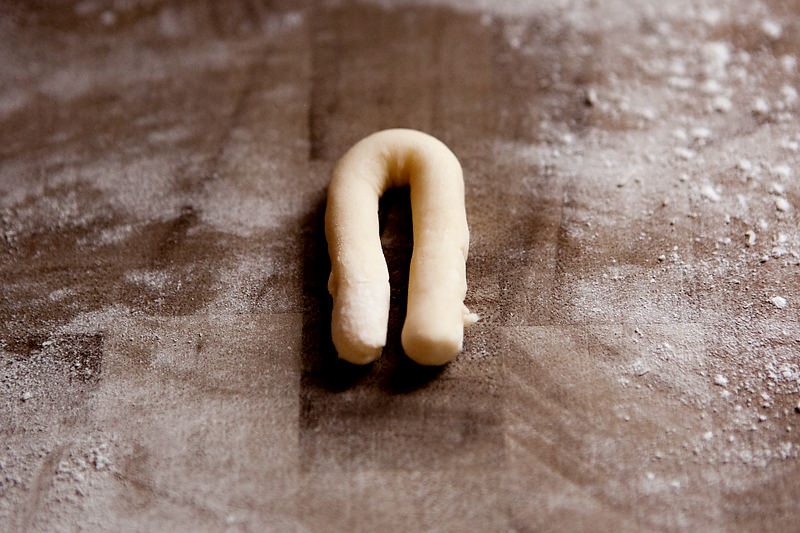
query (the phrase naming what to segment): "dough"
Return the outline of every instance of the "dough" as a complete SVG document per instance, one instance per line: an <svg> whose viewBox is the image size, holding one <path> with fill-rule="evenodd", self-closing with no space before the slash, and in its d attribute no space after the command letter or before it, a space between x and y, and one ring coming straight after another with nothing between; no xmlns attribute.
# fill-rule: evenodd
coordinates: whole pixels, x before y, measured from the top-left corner
<svg viewBox="0 0 800 533"><path fill-rule="evenodd" d="M328 286L334 301L332 320L332 338L340 358L356 364L367 364L378 358L386 342L390 295L388 270L383 256L379 234L378 203L380 196L391 187L410 186L414 244L409 276L408 307L401 339L404 350L411 359L423 365L442 365L453 359L462 349L463 329L478 319L462 304L467 290L465 264L468 255L469 237L464 201L464 186L462 169L455 155L438 139L418 131L392 128L372 134L354 145L342 158L334 169L329 189L325 225L332 270Z"/></svg>

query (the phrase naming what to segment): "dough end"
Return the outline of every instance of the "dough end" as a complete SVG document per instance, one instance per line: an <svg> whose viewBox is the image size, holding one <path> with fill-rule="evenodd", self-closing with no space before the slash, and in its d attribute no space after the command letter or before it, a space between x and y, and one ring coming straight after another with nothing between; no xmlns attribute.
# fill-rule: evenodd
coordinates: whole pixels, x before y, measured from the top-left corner
<svg viewBox="0 0 800 533"><path fill-rule="evenodd" d="M348 326L336 320L335 314L331 330L334 345L337 351L338 357L354 364L363 365L371 363L380 356L386 341L386 330L378 328L367 329L357 332L353 331L352 325Z"/></svg>
<svg viewBox="0 0 800 533"><path fill-rule="evenodd" d="M348 342L345 346L341 346L341 341L338 346L335 339L334 341L339 358L357 365L365 365L371 363L380 357L382 352L383 346L371 346L363 344Z"/></svg>
<svg viewBox="0 0 800 533"><path fill-rule="evenodd" d="M447 332L441 328L434 332L429 331L425 332L415 328L409 328L407 324L403 330L401 338L403 348L407 356L419 364L429 366L441 366L453 360L462 350L463 330L451 330Z"/></svg>
<svg viewBox="0 0 800 533"><path fill-rule="evenodd" d="M371 363L379 357L386 342L390 292L388 279L369 282L365 281L353 283L337 283L333 276L328 286L333 286L334 302L331 326L332 340L340 358L352 363L361 365Z"/></svg>

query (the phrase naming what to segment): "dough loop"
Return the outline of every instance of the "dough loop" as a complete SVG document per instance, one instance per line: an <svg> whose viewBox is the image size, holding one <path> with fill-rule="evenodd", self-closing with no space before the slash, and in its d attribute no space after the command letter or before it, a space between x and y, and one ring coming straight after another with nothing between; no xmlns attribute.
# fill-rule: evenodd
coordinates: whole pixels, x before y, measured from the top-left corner
<svg viewBox="0 0 800 533"><path fill-rule="evenodd" d="M378 358L386 342L390 295L388 270L382 251L379 233L378 200L391 187L410 186L414 245L409 274L408 307L401 338L404 350L411 359L423 365L442 365L453 359L462 349L463 329L478 319L462 304L467 290L465 264L468 255L469 237L464 201L464 186L462 169L455 155L438 139L418 131L405 129L391 129L372 134L354 145L342 158L334 169L330 185L325 220L325 228L332 269L328 287L334 301L331 328L333 341L340 358L358 364L367 364Z"/></svg>

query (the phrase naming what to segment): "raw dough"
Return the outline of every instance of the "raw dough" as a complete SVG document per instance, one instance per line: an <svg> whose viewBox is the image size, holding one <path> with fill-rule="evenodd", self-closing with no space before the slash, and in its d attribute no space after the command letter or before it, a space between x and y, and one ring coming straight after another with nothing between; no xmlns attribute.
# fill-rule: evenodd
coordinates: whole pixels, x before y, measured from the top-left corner
<svg viewBox="0 0 800 533"><path fill-rule="evenodd" d="M390 295L388 270L383 256L379 234L378 203L380 197L388 188L410 186L414 243L409 275L408 308L401 339L404 350L411 359L423 365L442 365L453 359L462 350L463 328L478 320L463 304L466 291L465 263L468 254L469 236L464 201L464 186L462 169L455 155L438 139L418 131L405 129L391 129L372 134L354 145L341 159L334 170L328 194L325 226L332 269L328 288L334 300L332 319L332 338L340 358L358 364L366 364L378 358L386 342Z"/></svg>

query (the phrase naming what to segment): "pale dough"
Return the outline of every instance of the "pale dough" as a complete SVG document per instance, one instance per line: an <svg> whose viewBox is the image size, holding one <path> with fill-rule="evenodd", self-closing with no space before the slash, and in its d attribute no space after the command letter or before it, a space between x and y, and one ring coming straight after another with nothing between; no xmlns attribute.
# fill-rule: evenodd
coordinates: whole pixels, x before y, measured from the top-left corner
<svg viewBox="0 0 800 533"><path fill-rule="evenodd" d="M372 134L354 145L342 158L334 169L329 189L325 225L332 270L328 286L334 301L332 319L332 338L340 358L358 364L366 364L378 358L386 342L390 295L388 270L383 256L379 234L378 200L391 187L410 186L414 244L409 275L408 308L401 338L403 348L410 358L423 365L442 365L453 359L462 350L463 328L478 320L463 304L467 289L465 266L468 253L469 237L464 200L464 184L461 166L455 155L438 139L418 131L405 129L391 129Z"/></svg>

